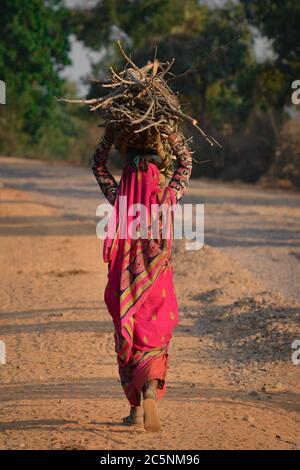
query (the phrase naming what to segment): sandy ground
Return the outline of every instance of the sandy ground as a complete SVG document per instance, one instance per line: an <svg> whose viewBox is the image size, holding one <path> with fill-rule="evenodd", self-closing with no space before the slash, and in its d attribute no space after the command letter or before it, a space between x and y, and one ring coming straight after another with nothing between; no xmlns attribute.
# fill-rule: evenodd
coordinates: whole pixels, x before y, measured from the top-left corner
<svg viewBox="0 0 300 470"><path fill-rule="evenodd" d="M89 171L62 165L1 158L0 255L1 276L0 299L0 340L5 341L7 364L0 366L0 449L300 449L300 367L291 362L292 342L300 337L299 291L300 287L300 246L299 233L300 197L296 194L262 190L254 187L192 181L186 202L205 202L206 246L198 252L187 252L178 240L174 247L175 278L181 319L172 342L167 397L159 403L163 430L155 435L121 425L120 418L126 414L128 408L119 383L115 360L111 322L102 299L106 278L106 268L101 259L102 244L95 236L95 208L103 199Z"/></svg>

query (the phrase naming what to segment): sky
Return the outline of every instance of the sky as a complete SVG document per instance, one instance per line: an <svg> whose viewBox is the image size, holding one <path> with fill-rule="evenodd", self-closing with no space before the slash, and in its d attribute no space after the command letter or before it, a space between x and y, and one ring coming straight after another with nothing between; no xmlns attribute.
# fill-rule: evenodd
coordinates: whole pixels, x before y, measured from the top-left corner
<svg viewBox="0 0 300 470"><path fill-rule="evenodd" d="M80 96L84 96L88 90L88 86L82 82L82 78L87 76L91 73L92 63L98 62L103 56L104 52L97 52L85 47L81 41L79 42L73 34L71 37L71 51L70 56L72 63L72 65L65 67L61 74L64 77L70 80L75 83L78 89Z"/></svg>
<svg viewBox="0 0 300 470"><path fill-rule="evenodd" d="M76 83L80 96L84 96L88 90L88 86L81 81L82 77L90 75L92 63L100 60L103 55L103 52L97 52L85 47L82 42L78 41L73 34L71 37L71 51L70 56L72 63L72 65L65 68L62 73L62 76L69 79L75 83ZM93 6L98 0L64 0L64 2L67 7L82 6Z"/></svg>

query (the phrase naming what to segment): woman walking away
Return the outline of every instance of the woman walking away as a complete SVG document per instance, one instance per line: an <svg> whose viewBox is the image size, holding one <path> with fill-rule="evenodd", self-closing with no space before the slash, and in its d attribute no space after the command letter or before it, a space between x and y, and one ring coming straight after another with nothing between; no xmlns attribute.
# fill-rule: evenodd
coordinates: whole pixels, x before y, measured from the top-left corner
<svg viewBox="0 0 300 470"><path fill-rule="evenodd" d="M108 282L103 296L115 328L115 345L122 387L131 406L130 413L122 420L127 424L143 424L147 431L160 431L160 424L156 402L166 394L166 373L168 361L168 350L174 327L178 324L178 307L173 282L173 267L171 259L174 208L185 192L192 168L192 156L183 135L178 129L178 122L185 119L195 125L196 121L188 117L181 111L178 99L163 79L172 64L162 66L157 59L140 69L128 58L119 44L124 57L131 66L118 74L114 72L111 81L106 81L103 86L112 87L112 92L104 97L88 101L92 110L100 110L105 118L105 132L94 153L92 165L93 172L105 196L114 207L114 230L108 230L104 243L103 256L108 265ZM119 186L107 168L108 154L113 143L123 161L123 171ZM137 205L146 209L146 223L142 224L141 215L134 234L127 229L136 222L133 209ZM169 208L166 218L159 208ZM166 185L166 175L171 180ZM124 219L127 223L124 232Z"/></svg>
<svg viewBox="0 0 300 470"><path fill-rule="evenodd" d="M144 204L150 213L152 204L161 204L174 205L183 195L191 173L192 163L191 154L181 135L172 132L167 138L179 164L168 185L164 185L165 179L159 168L163 163L163 155L158 146L153 132L145 131L134 142L135 148L128 145L108 127L104 136L97 147L93 158L92 169L101 189L109 202L115 206L117 221L117 229L113 239L107 237L104 244L104 259L108 264L108 281L105 291L105 302L114 322L116 350L122 386L131 406L130 414L123 421L128 424L144 424L146 431L159 431L160 423L157 410L156 401L163 397L166 391L165 381L168 358L168 348L172 335L173 328L178 324L178 308L173 283L173 267L170 261L172 239L161 239L161 229L159 239L133 239L128 235L121 240L119 219L120 197L126 195L127 211L134 204ZM106 167L109 150L114 141L119 151L125 153L126 162L119 186ZM127 212L128 226L133 219ZM141 395L143 395L143 412L141 408ZM170 225L173 218L169 218Z"/></svg>
<svg viewBox="0 0 300 470"><path fill-rule="evenodd" d="M117 72L110 66L111 76L102 81L94 80L111 92L97 98L87 99L59 99L68 103L89 105L91 111L99 112L104 121L105 132L94 153L92 169L101 189L108 200L114 207L113 220L115 224L109 222L103 253L104 259L108 264L108 280L104 295L104 299L115 326L115 342L121 382L131 407L130 414L123 421L128 424L144 424L146 430L159 431L160 425L156 402L166 394L166 374L168 358L168 349L174 328L178 323L178 308L173 283L173 269L171 258L174 207L184 194L192 169L192 156L184 136L179 130L179 123L183 121L192 125L211 146L221 146L214 138L206 134L198 125L197 120L185 114L182 110L178 99L165 80L174 61L162 63L157 59L140 68L128 57L121 44L116 41L126 62L125 70ZM119 186L107 168L107 159L112 143L118 151L125 164ZM138 224L133 215L138 205L140 217ZM129 226L137 229L135 233L129 233ZM167 185L165 176L172 177ZM165 217L165 207L170 209ZM110 230L112 224L115 230Z"/></svg>

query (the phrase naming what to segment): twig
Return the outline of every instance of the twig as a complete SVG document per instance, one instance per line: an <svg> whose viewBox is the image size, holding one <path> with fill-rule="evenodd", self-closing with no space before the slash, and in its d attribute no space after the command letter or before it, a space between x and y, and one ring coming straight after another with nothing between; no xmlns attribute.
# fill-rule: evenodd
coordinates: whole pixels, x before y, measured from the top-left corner
<svg viewBox="0 0 300 470"><path fill-rule="evenodd" d="M140 129L136 130L135 129L135 133L139 133L144 131L145 130L151 128L149 127L158 126L162 123L167 121L163 120L165 119L162 119L157 122L150 123L150 124Z"/></svg>
<svg viewBox="0 0 300 470"><path fill-rule="evenodd" d="M93 104L98 103L103 99L101 98L97 98L86 100L88 99L71 99L61 98L57 98L56 97L57 101L62 102L74 104Z"/></svg>
<svg viewBox="0 0 300 470"><path fill-rule="evenodd" d="M168 66L163 71L160 75L161 80L167 73L168 73L170 69L173 65L175 61L175 60L173 57L172 59Z"/></svg>
<svg viewBox="0 0 300 470"><path fill-rule="evenodd" d="M136 124L143 122L145 120L146 120L150 113L155 103L154 100L152 100L150 105L148 109L144 115L140 118L136 120L131 121L133 122L131 123Z"/></svg>
<svg viewBox="0 0 300 470"><path fill-rule="evenodd" d="M121 52L124 57L140 75L142 79L142 72L141 74L140 70L132 60L128 57L123 48L121 44L120 40L117 40L117 44Z"/></svg>

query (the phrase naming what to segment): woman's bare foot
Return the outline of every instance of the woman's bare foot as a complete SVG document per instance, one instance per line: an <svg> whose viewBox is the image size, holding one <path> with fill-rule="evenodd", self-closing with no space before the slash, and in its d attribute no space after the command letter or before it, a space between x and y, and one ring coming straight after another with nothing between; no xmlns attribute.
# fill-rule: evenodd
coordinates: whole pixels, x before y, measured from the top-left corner
<svg viewBox="0 0 300 470"><path fill-rule="evenodd" d="M143 414L142 407L140 406L133 406L135 407L131 407L130 414L127 416L123 418L123 420L124 424L131 425L143 425Z"/></svg>
<svg viewBox="0 0 300 470"><path fill-rule="evenodd" d="M157 403L156 392L158 385L158 380L153 380L146 383L143 388L143 397L144 419L144 426L147 431L157 432L161 429L159 417L157 407Z"/></svg>

